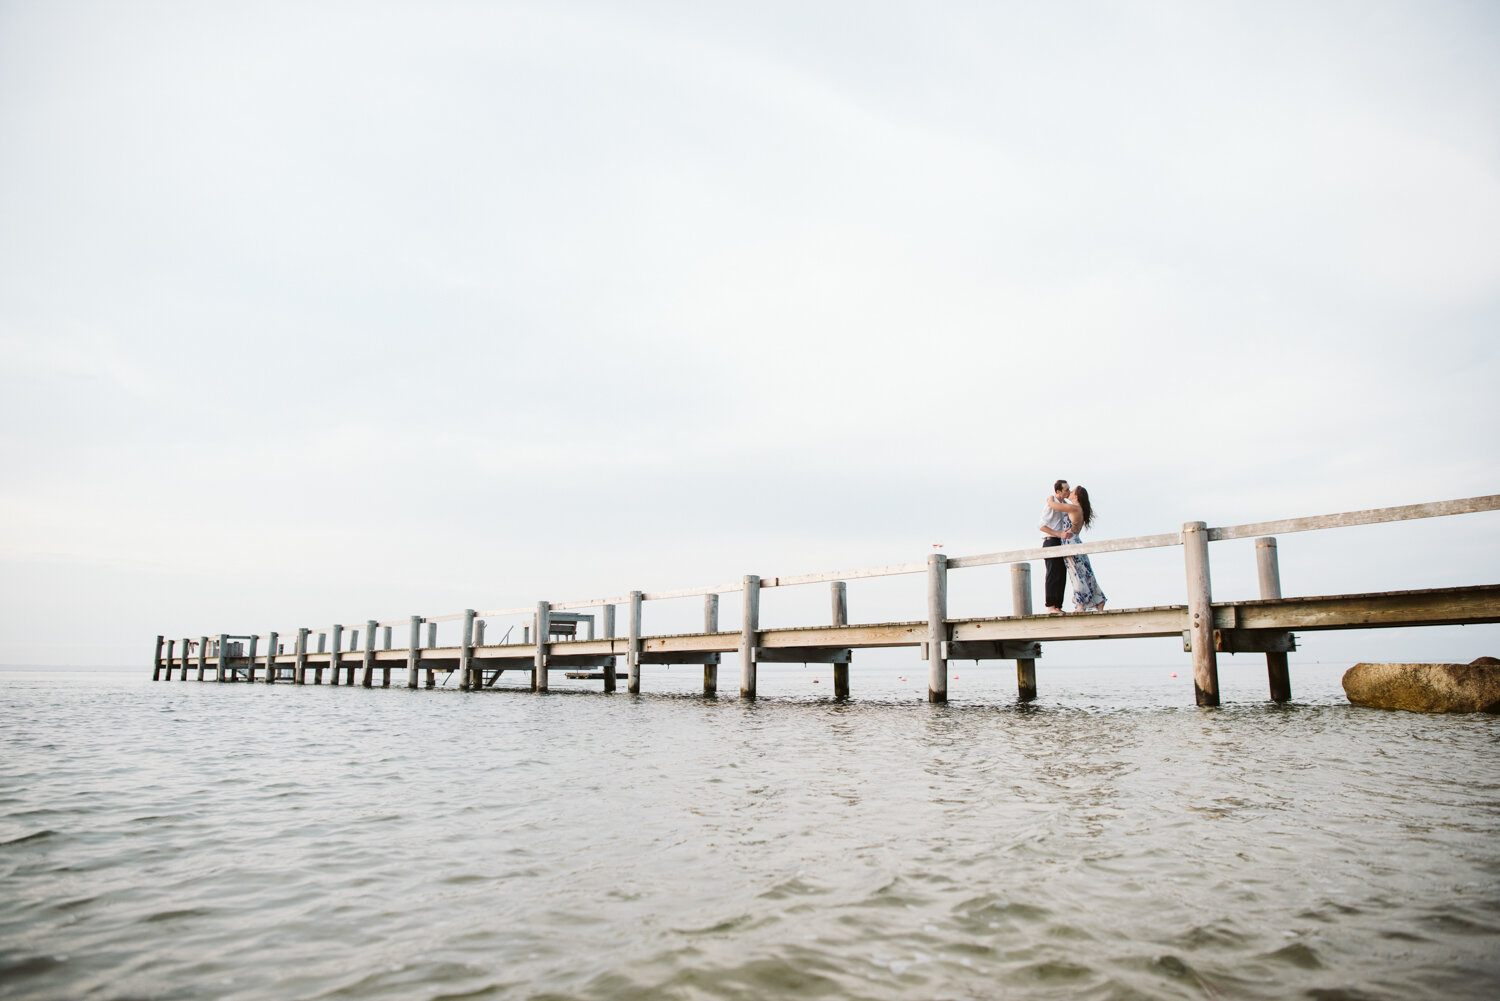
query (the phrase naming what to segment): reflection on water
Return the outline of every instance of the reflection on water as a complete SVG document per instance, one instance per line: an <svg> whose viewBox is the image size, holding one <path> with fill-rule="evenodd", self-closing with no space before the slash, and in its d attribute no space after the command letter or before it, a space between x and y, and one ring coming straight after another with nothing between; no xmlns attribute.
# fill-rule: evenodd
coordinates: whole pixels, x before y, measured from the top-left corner
<svg viewBox="0 0 1500 1001"><path fill-rule="evenodd" d="M1297 705L1263 705L1264 675L1226 676L1225 696L1242 703L1218 712L1192 708L1190 683L1157 669L1041 672L1042 702L1017 708L1006 669L959 669L950 706L921 703L923 670L854 673L857 703L832 705L815 669L787 666L762 674L760 702L690 697L702 674L653 672L647 697L154 683L137 676L0 674L5 723L0 775L0 998L1167 998L1492 998L1500 986L1500 721L1364 711L1344 704L1333 668L1293 673Z"/></svg>

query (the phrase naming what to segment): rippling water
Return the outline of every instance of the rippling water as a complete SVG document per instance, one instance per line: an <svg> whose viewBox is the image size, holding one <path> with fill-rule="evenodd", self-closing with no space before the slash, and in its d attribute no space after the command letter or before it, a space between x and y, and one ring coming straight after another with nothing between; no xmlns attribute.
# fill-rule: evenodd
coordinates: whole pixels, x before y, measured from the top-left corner
<svg viewBox="0 0 1500 1001"><path fill-rule="evenodd" d="M690 668L647 673L649 696L153 683L141 674L0 672L4 733L0 778L0 998L1285 998L1493 998L1500 990L1500 720L1366 711L1345 704L1333 668L1294 669L1296 705L1263 705L1264 669L1226 671L1225 696L1246 701L1217 712L1192 708L1190 682L1163 669L1040 670L1041 702L1017 708L1008 669L962 671L946 708L921 703L922 670L854 672L856 703L824 702L830 680L799 666L763 670L759 702L688 697L699 678Z"/></svg>

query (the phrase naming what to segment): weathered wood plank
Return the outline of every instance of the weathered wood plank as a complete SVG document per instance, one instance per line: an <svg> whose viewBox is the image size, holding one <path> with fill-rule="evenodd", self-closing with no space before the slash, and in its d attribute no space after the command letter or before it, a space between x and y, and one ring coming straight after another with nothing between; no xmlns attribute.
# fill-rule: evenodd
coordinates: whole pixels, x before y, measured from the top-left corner
<svg viewBox="0 0 1500 1001"><path fill-rule="evenodd" d="M1500 495L1485 495L1460 499L1255 523L1209 529L1210 542L1324 529L1421 519L1496 510L1500 508Z"/></svg>
<svg viewBox="0 0 1500 1001"><path fill-rule="evenodd" d="M1236 622L1239 628L1303 631L1380 627L1447 625L1500 622L1500 584L1469 587L1307 597L1235 603Z"/></svg>

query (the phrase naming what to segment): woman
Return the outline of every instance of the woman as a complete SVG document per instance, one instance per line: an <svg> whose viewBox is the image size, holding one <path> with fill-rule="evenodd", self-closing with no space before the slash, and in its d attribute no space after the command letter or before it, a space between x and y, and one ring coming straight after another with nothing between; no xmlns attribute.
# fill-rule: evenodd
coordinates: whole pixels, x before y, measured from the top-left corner
<svg viewBox="0 0 1500 1001"><path fill-rule="evenodd" d="M1065 558L1069 578L1072 582L1075 611L1103 611L1106 598L1096 579L1087 554ZM1069 493L1067 501L1049 501L1048 506L1067 513L1070 517L1072 529L1063 539L1063 545L1082 543L1079 535L1084 528L1091 526L1093 519L1093 512L1087 489L1078 485Z"/></svg>

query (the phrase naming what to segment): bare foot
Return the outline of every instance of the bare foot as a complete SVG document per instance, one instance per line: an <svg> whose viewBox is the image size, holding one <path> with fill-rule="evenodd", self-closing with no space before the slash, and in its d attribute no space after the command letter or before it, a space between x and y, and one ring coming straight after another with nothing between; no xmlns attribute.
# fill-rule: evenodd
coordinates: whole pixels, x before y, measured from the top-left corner
<svg viewBox="0 0 1500 1001"><path fill-rule="evenodd" d="M1063 614L1062 608L1049 606L1045 609L1048 614Z"/></svg>

